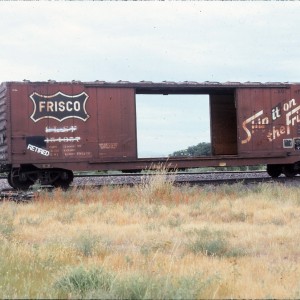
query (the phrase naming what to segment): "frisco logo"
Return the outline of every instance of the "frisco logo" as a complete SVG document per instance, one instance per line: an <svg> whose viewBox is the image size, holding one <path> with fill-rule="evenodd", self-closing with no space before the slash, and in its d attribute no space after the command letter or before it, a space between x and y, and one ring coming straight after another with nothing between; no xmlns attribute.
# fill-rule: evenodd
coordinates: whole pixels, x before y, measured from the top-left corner
<svg viewBox="0 0 300 300"><path fill-rule="evenodd" d="M30 144L28 144L27 149L34 152L39 153L45 156L49 156L50 154L50 152L46 150Z"/></svg>
<svg viewBox="0 0 300 300"><path fill-rule="evenodd" d="M77 118L86 121L89 117L86 111L85 105L87 100L89 96L84 92L80 94L74 95L67 95L60 92L50 96L42 95L35 92L29 96L34 103L34 109L32 114L30 118L35 122L45 118L52 118L57 120L61 122L62 121L69 118Z"/></svg>

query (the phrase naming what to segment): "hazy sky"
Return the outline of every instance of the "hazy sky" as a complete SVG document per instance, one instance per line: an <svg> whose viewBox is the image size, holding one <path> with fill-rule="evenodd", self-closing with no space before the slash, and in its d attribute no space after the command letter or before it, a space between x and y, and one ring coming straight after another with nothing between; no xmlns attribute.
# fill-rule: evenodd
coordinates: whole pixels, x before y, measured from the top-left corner
<svg viewBox="0 0 300 300"><path fill-rule="evenodd" d="M132 81L149 80L159 82L164 80L173 81L263 81L300 81L298 67L300 67L300 39L297 34L300 27L300 2L267 1L235 2L144 2L88 2L84 1L72 2L38 2L0 2L0 81L19 81L25 79L40 81L51 79L58 81L70 81L74 79L84 81L104 80L109 81L127 80ZM151 99L143 97L138 99L138 117L139 151L145 152L169 153L204 140L209 140L209 124L207 99L190 97L163 101L159 98ZM184 112L189 106L191 111Z"/></svg>

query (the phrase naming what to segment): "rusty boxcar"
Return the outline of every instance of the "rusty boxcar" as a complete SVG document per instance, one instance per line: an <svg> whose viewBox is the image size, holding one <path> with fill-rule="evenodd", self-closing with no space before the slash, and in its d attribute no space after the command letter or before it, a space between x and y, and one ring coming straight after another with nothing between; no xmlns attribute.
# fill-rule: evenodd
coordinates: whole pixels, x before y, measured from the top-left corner
<svg viewBox="0 0 300 300"><path fill-rule="evenodd" d="M285 83L183 82L132 82L120 81L115 83L102 81L90 82L8 82L0 84L0 158L1 172L8 172L8 183L14 188L26 189L39 179L44 184L66 187L73 181L73 170L139 170L147 168L154 163L167 162L170 168L188 168L208 166L233 166L266 164L269 175L275 177L283 173L287 176L293 176L299 173L300 165L300 84ZM158 94L209 95L212 156L207 157L169 158L137 158L136 94Z"/></svg>

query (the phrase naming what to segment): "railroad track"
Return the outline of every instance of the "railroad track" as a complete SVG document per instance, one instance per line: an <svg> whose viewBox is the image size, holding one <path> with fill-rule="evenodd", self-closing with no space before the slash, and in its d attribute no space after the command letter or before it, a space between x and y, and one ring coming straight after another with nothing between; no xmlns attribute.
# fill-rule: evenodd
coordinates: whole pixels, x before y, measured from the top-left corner
<svg viewBox="0 0 300 300"><path fill-rule="evenodd" d="M0 200L6 200L18 202L26 202L33 199L35 195L34 192L30 191L18 191L11 189L4 189L0 191Z"/></svg>
<svg viewBox="0 0 300 300"><path fill-rule="evenodd" d="M164 176L164 180L171 180L176 185L205 185L209 184L214 185L242 183L246 185L267 182L274 183L279 182L291 185L299 185L300 181L300 176L296 176L292 178L288 178L284 176L281 176L277 178L271 178L265 171L251 171L249 172L233 171L227 172L208 172L186 173L175 173L158 175L153 173L145 174L105 174L98 176L87 174L75 176L74 180L70 188L75 187L84 187L89 186L99 188L106 185L117 186L125 185L132 186L146 182L154 176ZM0 178L0 200L10 200L18 202L25 202L34 198L42 188L43 191L45 188L50 191L54 188L48 187L35 187L28 191L19 191L9 188L5 178Z"/></svg>
<svg viewBox="0 0 300 300"><path fill-rule="evenodd" d="M109 173L74 173L74 178L79 178L100 177L116 177L120 176L124 177L137 176L137 177L142 176L146 176L157 175L157 173L153 172L150 171L145 173L143 172L132 172L124 173L116 171L117 172ZM214 171L192 172L187 172L183 171L166 173L172 175L174 174L179 175L204 175L211 174L216 175L221 174L219 175L226 174L266 174L266 171L262 170L256 170L252 171ZM8 174L4 175L0 175L0 180L2 179L6 179Z"/></svg>
<svg viewBox="0 0 300 300"><path fill-rule="evenodd" d="M245 180L255 179L270 179L270 176L264 171L252 171L248 172L236 171L229 171L223 172L215 171L213 172L198 172L194 173L180 172L177 173L173 172L165 174L155 173L149 173L143 174L139 173L131 174L119 174L103 175L99 176L91 175L79 176L74 178L73 185L93 185L97 184L102 185L133 185L142 183L154 176L163 176L166 180L170 179L176 184L187 184L226 183Z"/></svg>

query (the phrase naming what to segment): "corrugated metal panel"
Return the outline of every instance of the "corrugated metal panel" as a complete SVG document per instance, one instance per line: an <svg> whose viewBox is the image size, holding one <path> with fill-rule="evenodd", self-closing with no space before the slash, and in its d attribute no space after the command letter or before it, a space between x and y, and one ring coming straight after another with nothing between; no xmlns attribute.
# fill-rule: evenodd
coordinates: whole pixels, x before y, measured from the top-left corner
<svg viewBox="0 0 300 300"><path fill-rule="evenodd" d="M5 162L7 161L8 157L8 149L7 130L7 97L6 93L7 89L5 84L1 84L0 87L0 161Z"/></svg>

